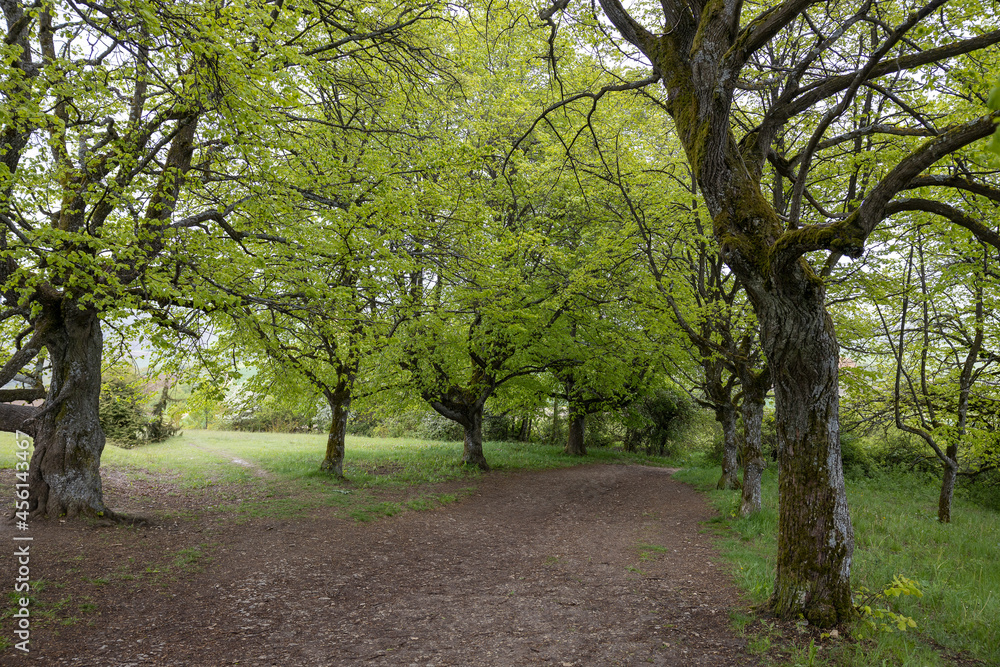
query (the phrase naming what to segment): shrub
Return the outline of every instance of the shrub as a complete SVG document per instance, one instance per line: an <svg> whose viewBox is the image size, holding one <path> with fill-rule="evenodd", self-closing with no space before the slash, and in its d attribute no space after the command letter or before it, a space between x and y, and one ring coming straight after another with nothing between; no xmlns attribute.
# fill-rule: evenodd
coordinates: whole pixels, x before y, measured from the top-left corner
<svg viewBox="0 0 1000 667"><path fill-rule="evenodd" d="M328 410L324 413L319 400L314 396L303 397L298 400L282 400L270 395L261 395L251 392L239 395L227 402L225 415L223 421L229 430L256 432L280 432L289 433L321 431L329 421Z"/></svg>
<svg viewBox="0 0 1000 667"><path fill-rule="evenodd" d="M112 372L103 380L99 404L99 415L102 428L107 438L120 447L129 448L148 442L160 442L176 434L179 429L176 425L164 419L164 410L169 399L167 384L162 391L160 399L154 407L152 415L147 412L146 407L149 401L149 396L143 388L143 381L127 374Z"/></svg>
<svg viewBox="0 0 1000 667"><path fill-rule="evenodd" d="M689 396L680 390L668 387L655 390L639 399L626 408L624 421L626 426L625 447L626 451L637 451L641 449L650 454L664 455L675 453L676 446L670 440L693 416L696 411L693 403Z"/></svg>
<svg viewBox="0 0 1000 667"><path fill-rule="evenodd" d="M868 452L871 461L882 469L905 469L929 472L935 472L939 470L940 466L929 447L917 437L891 428L881 435L875 435L871 437Z"/></svg>
<svg viewBox="0 0 1000 667"><path fill-rule="evenodd" d="M413 433L408 435L431 440L446 441L462 441L464 437L464 430L462 426L455 422L444 417L432 410L422 414ZM485 418L483 427L484 439L487 439L487 424Z"/></svg>
<svg viewBox="0 0 1000 667"><path fill-rule="evenodd" d="M113 375L103 382L99 402L99 416L101 425L107 438L119 446L126 448L134 447L146 440L147 417L143 408L147 398L140 389L140 384L137 380L118 375Z"/></svg>
<svg viewBox="0 0 1000 667"><path fill-rule="evenodd" d="M840 439L842 461L845 474L853 475L872 476L874 464L860 437L856 434L851 432L841 432Z"/></svg>

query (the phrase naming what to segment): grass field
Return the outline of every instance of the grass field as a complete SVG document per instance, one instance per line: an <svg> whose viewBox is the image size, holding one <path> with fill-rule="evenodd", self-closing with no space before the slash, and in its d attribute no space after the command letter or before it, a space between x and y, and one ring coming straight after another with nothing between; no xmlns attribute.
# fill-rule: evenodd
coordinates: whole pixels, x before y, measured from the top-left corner
<svg viewBox="0 0 1000 667"><path fill-rule="evenodd" d="M859 622L852 630L852 641L826 639L810 663L807 649L787 649L790 655L782 664L928 667L940 665L1000 665L1000 513L956 497L951 524L940 524L935 517L939 488L933 479L907 474L894 474L847 481L847 490L856 542L851 581L855 589L883 590L897 574L916 581L924 596L899 596L887 607L914 620L917 627L906 632L873 631ZM772 590L775 571L777 516L777 489L775 469L768 469L764 482L764 511L750 518L736 518L738 493L714 490L721 469L713 467L690 467L675 477L704 489L721 514L713 525L719 528L720 544L737 581L753 605L764 605ZM766 623L751 641L762 654L780 639L768 634ZM855 595L856 604L865 596ZM746 624L749 618L737 619Z"/></svg>
<svg viewBox="0 0 1000 667"><path fill-rule="evenodd" d="M104 465L161 472L179 472L186 484L194 485L222 481L230 482L239 481L249 475L247 468L231 465L234 456L261 468L279 478L304 481L329 478L318 469L326 447L326 436L317 434L285 434L209 431L193 430L165 442L129 449L107 446L103 459ZM356 486L405 486L443 482L481 474L477 470L461 465L462 443L404 439L383 439L348 436L343 474ZM560 448L532 443L504 443L484 444L484 453L494 470L525 470L561 467L587 462L632 462L657 465L667 465L662 459L605 450L595 450L584 460L564 455Z"/></svg>
<svg viewBox="0 0 1000 667"><path fill-rule="evenodd" d="M334 480L318 469L326 448L325 434L287 434L192 430L163 442L125 450L108 443L102 457L102 471L122 471L131 481L167 482L177 490L166 490L166 494L202 493L206 499L202 511L246 517L261 516L297 516L317 507L332 507L336 515L362 521L410 510L428 509L456 500L461 492L435 490L429 485L475 479L484 473L475 468L461 465L462 443L425 440L353 437L347 438L343 481ZM521 471L547 469L590 463L639 463L647 465L668 465L665 459L596 448L585 458L567 456L560 447L532 443L484 443L484 454L495 471ZM0 439L0 468L13 468L16 461L14 437ZM252 482L262 487L251 494L240 488Z"/></svg>

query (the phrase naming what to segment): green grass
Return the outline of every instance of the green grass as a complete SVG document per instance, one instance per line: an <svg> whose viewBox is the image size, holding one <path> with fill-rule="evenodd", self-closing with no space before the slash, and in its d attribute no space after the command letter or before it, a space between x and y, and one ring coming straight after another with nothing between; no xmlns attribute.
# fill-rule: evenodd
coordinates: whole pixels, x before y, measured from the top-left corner
<svg viewBox="0 0 1000 667"><path fill-rule="evenodd" d="M128 480L166 482L166 495L211 494L197 513L215 513L222 520L273 517L293 518L324 507L357 521L368 521L406 511L427 511L455 501L464 493L422 491L421 487L446 482L478 479L482 474L478 469L460 465L462 443L429 441L409 438L390 439L348 437L342 482L318 470L326 448L326 435L225 432L192 430L163 442L124 450L109 443L102 456L102 469L122 471ZM559 447L538 444L491 442L484 444L484 453L495 471L519 471L549 469L588 463L639 463L649 465L666 465L666 460L596 448L584 458L566 456ZM14 467L14 438L0 438L0 467ZM189 516L190 511L180 511L171 516Z"/></svg>
<svg viewBox="0 0 1000 667"><path fill-rule="evenodd" d="M654 560L660 555L667 552L667 548L663 546L643 543L639 543L636 547L639 553L639 561L644 562Z"/></svg>
<svg viewBox="0 0 1000 667"><path fill-rule="evenodd" d="M165 442L128 449L107 446L102 459L102 465L133 470L141 475L147 471L174 478L183 486L198 488L214 484L243 482L256 477L252 469L234 462L236 458L252 464L280 479L329 479L318 469L325 450L326 436L319 434L288 434L188 431ZM441 442L410 439L387 439L347 437L344 475L358 486L406 486L436 483L480 475L477 471L458 465L462 452L461 443ZM594 450L582 460L563 455L560 448L530 443L486 443L483 450L494 470L530 470L569 466L585 462L632 462L663 465L661 459L606 450ZM12 466L12 455L3 455L3 465Z"/></svg>
<svg viewBox="0 0 1000 667"><path fill-rule="evenodd" d="M873 478L849 480L846 486L857 545L851 571L854 589L882 590L899 574L917 582L924 596L894 598L890 609L916 620L917 628L906 633L882 633L857 641L863 627L859 623L849 629L856 639L825 640L816 654L815 664L855 666L894 665L921 667L955 664L955 659L975 660L988 665L1000 665L1000 513L961 498L955 498L950 525L936 521L938 488L936 480L916 475L888 474ZM765 474L763 492L764 510L754 517L736 518L739 493L714 490L720 469L699 467L683 470L675 477L700 487L722 514L708 525L718 530L720 547L732 566L733 577L753 605L764 605L772 591L775 568L777 517L776 471L770 468ZM766 632L751 641L758 650L776 640ZM801 663L808 651L793 648L789 664Z"/></svg>

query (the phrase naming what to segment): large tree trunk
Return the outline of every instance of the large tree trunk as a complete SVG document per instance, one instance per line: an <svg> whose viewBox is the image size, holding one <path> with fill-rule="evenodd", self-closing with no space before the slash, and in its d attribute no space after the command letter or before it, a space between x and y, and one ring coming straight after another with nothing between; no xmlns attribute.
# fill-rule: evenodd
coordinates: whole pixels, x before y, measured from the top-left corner
<svg viewBox="0 0 1000 667"><path fill-rule="evenodd" d="M331 422L328 435L325 457L320 466L321 470L331 474L338 478L343 478L343 463L345 455L345 443L347 431L347 425L352 398L350 386L347 382L340 382L334 391L325 392L328 403L331 409Z"/></svg>
<svg viewBox="0 0 1000 667"><path fill-rule="evenodd" d="M825 291L821 283L801 261L772 279L766 291L759 282L750 290L761 325L763 343L772 372L777 414L780 507L777 576L771 607L779 617L793 618L801 613L812 624L827 628L853 615L849 576L854 544L845 491L840 448L838 378L839 349L832 321L824 307Z"/></svg>
<svg viewBox="0 0 1000 667"><path fill-rule="evenodd" d="M103 502L100 462L105 443L105 436L99 421L99 398L101 386L102 335L99 318L93 309L80 309L78 302L64 300L61 306L61 319L51 327L46 337L46 345L52 366L52 377L48 397L36 421L35 434L35 447L29 470L30 510L33 516L69 516L115 517Z"/></svg>
<svg viewBox="0 0 1000 667"><path fill-rule="evenodd" d="M448 400L447 403L440 401L430 401L431 405L439 414L461 425L464 431L462 464L475 466L485 471L489 471L490 467L484 456L482 440L483 400L473 400L469 402L461 402L454 400Z"/></svg>
<svg viewBox="0 0 1000 667"><path fill-rule="evenodd" d="M483 410L481 406L476 409L470 410L466 421L463 425L464 431L462 464L475 466L485 471L489 471L490 467L484 456L482 440L482 426Z"/></svg>
<svg viewBox="0 0 1000 667"><path fill-rule="evenodd" d="M567 445L566 443L565 453L576 456L586 456L585 439L585 415L582 413L574 413L571 407L569 419Z"/></svg>
<svg viewBox="0 0 1000 667"><path fill-rule="evenodd" d="M578 385L570 371L563 377L567 398L567 439L564 453L575 456L586 456L585 439L585 424L586 414L581 404L582 395Z"/></svg>
<svg viewBox="0 0 1000 667"><path fill-rule="evenodd" d="M743 450L743 460L744 472L740 516L746 516L760 511L762 505L761 494L762 473L766 466L762 448L762 425L764 405L764 394L760 392L755 393L744 384L744 395L741 411L744 427Z"/></svg>
<svg viewBox="0 0 1000 667"><path fill-rule="evenodd" d="M722 474L717 484L717 489L740 489L740 482L738 478L738 468L737 417L736 410L730 402L725 405L716 408L716 418L722 427L723 435L723 451Z"/></svg>
<svg viewBox="0 0 1000 667"><path fill-rule="evenodd" d="M762 445L762 431L763 413L767 392L770 386L770 371L766 368L756 373L747 364L739 367L740 382L743 393L741 408L744 429L743 448L743 461L744 473L740 516L747 516L759 511L762 505L761 492L762 473L766 466Z"/></svg>

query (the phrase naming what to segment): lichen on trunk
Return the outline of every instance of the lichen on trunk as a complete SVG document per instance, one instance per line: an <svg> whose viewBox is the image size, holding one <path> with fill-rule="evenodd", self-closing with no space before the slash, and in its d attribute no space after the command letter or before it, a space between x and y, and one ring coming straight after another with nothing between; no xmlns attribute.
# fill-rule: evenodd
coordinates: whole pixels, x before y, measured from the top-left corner
<svg viewBox="0 0 1000 667"><path fill-rule="evenodd" d="M740 512L740 516L748 516L760 511L762 505L761 492L762 473L766 466L762 448L762 428L764 401L762 393L752 391L752 383L743 382L744 396L741 408L743 423L743 460L744 472Z"/></svg>
<svg viewBox="0 0 1000 667"><path fill-rule="evenodd" d="M66 299L60 306L58 319L51 324L45 341L52 367L50 391L35 424L35 447L29 470L30 511L33 516L66 517L84 516L114 518L114 513L104 504L100 471L100 463L105 443L105 436L99 421L99 398L101 385L102 335L99 318L93 309L80 307L76 302Z"/></svg>
<svg viewBox="0 0 1000 667"><path fill-rule="evenodd" d="M722 474L716 486L717 489L731 490L740 488L740 481L738 477L738 467L737 418L736 409L729 403L716 409L716 418L719 422L723 432L722 453L723 457L722 464Z"/></svg>
<svg viewBox="0 0 1000 667"><path fill-rule="evenodd" d="M325 394L331 410L331 422L328 434L326 451L325 456L320 466L321 470L338 478L343 478L343 465L346 448L346 442L347 425L352 397L349 383L341 382L337 386L335 391L326 391Z"/></svg>
<svg viewBox="0 0 1000 667"><path fill-rule="evenodd" d="M779 536L776 583L771 605L774 612L781 618L794 618L801 614L812 624L827 628L854 615L850 584L850 566L854 550L853 532L848 511L840 451L838 371L839 349L832 322L825 309L825 292L801 261L768 284L772 289L752 291L761 325L762 337L774 383L779 461Z"/></svg>

